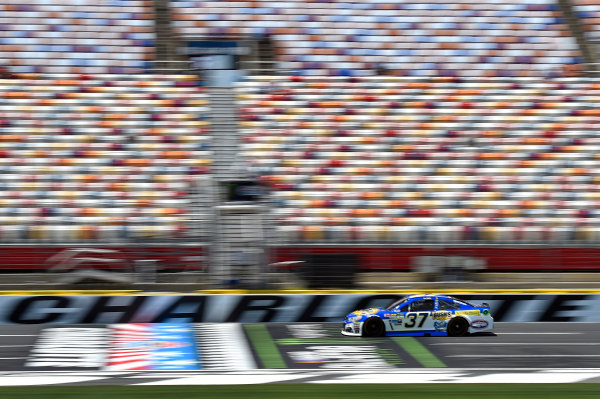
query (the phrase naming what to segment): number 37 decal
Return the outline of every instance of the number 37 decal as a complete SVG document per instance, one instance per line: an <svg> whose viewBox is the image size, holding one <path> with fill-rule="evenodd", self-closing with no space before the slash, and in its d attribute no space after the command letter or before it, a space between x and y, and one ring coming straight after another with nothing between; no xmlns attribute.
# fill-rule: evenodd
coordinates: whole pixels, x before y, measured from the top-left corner
<svg viewBox="0 0 600 399"><path fill-rule="evenodd" d="M426 312L421 312L419 313L408 313L405 318L406 322L405 320L404 327L407 328L415 328L413 327L421 328L425 322L430 313ZM418 320L418 324L417 326L417 322Z"/></svg>

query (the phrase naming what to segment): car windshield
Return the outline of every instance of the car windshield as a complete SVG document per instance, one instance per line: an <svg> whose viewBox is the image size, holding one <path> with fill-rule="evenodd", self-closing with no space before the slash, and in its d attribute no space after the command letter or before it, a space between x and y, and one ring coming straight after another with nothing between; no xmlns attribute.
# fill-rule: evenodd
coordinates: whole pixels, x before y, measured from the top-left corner
<svg viewBox="0 0 600 399"><path fill-rule="evenodd" d="M385 309L390 310L397 307L401 304L407 301L408 298L407 297L403 297L394 301L385 307Z"/></svg>

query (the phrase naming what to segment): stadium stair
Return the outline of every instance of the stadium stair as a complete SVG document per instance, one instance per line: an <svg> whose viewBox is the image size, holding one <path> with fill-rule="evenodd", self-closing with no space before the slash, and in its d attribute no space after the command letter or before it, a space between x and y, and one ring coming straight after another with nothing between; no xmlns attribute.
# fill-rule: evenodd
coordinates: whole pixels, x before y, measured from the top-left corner
<svg viewBox="0 0 600 399"><path fill-rule="evenodd" d="M230 88L212 87L207 89L211 104L211 125L210 129L212 137L211 141L214 154L214 161L212 173L217 181L239 178L246 173L245 168L245 164L240 151L240 138L238 130L238 119L235 92Z"/></svg>
<svg viewBox="0 0 600 399"><path fill-rule="evenodd" d="M212 87L207 89L211 100L211 140L214 157L212 176L217 184L218 196L215 200L214 217L215 218L213 244L211 255L211 276L217 284L235 287L241 283L240 275L244 277L244 284L259 285L261 269L259 265L264 264L264 256L265 234L264 210L260 205L249 203L232 203L227 201L224 186L228 182L238 180L252 180L254 175L249 171L240 148L240 134L238 130L238 120L235 91L227 87Z"/></svg>
<svg viewBox="0 0 600 399"><path fill-rule="evenodd" d="M169 4L169 0L153 0L154 16L154 26L156 38L155 56L154 65L154 70L163 73L180 73L184 71L189 64L185 56L178 52L182 44L172 32L171 21L171 16Z"/></svg>
<svg viewBox="0 0 600 399"><path fill-rule="evenodd" d="M576 41L585 63L587 64L587 72L596 73L600 72L600 63L599 53L596 48L596 46L587 39L582 28L583 24L578 16L571 0L557 0L560 9L565 18L567 24L572 35Z"/></svg>

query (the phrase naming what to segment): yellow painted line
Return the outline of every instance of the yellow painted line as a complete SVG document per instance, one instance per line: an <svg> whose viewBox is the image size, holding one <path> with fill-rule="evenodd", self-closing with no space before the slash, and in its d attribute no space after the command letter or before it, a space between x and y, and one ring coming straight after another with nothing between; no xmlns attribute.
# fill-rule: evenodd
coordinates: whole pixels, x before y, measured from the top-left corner
<svg viewBox="0 0 600 399"><path fill-rule="evenodd" d="M225 290L206 290L194 291L194 293L206 295L287 295L293 294L310 295L377 295L381 294L400 295L438 294L455 295L494 294L500 295L509 294L560 294L564 295L569 294L600 294L600 289L547 289L516 289L512 290L502 289L482 289L476 290L456 289L442 290L438 289L428 290L350 290L323 290L319 291L313 290L275 290L271 291L265 290L235 290L231 291Z"/></svg>
<svg viewBox="0 0 600 399"><path fill-rule="evenodd" d="M72 295L126 295L139 294L143 292L139 290L26 290L12 290L10 291L0 291L0 295L17 295L21 296L26 295L55 295L59 296Z"/></svg>
<svg viewBox="0 0 600 399"><path fill-rule="evenodd" d="M194 293L209 295L270 295L300 294L309 295L347 295L351 294L366 295L389 294L401 295L420 294L436 294L459 295L486 294L600 294L600 289L476 289L472 290L462 289L450 289L446 290L434 289L424 290L419 290L202 290L194 291Z"/></svg>
<svg viewBox="0 0 600 399"><path fill-rule="evenodd" d="M494 294L498 295L509 294L600 294L600 289L474 289L470 290L466 289L454 289L442 290L438 289L424 290L312 290L244 290L211 289L207 290L198 290L190 292L158 292L138 290L14 290L0 291L0 295L114 295L289 295L293 294L300 295L371 295L388 294L399 295L422 294L473 295L476 294Z"/></svg>

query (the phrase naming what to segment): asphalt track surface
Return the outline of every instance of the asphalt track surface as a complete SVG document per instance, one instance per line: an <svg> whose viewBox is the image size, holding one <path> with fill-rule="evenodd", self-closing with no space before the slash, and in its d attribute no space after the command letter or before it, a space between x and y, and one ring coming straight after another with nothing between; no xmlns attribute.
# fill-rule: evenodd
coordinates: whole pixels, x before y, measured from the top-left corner
<svg viewBox="0 0 600 399"><path fill-rule="evenodd" d="M199 346L200 357L204 357L206 367L200 370L174 371L107 370L100 367L31 367L32 351L44 329L61 326L37 325L32 326L14 325L0 325L0 386L61 384L74 385L180 385L272 383L333 383L364 382L381 383L436 382L441 383L464 382L600 382L600 323L549 323L496 323L494 332L463 337L409 337L359 338L342 336L339 332L340 324L261 324L232 326L243 332L241 340L248 350L252 365L241 369L234 365L217 364L221 355L216 355L216 367L209 367L210 339ZM272 364L274 352L279 356L280 364ZM350 350L336 358L331 352Z"/></svg>
<svg viewBox="0 0 600 399"><path fill-rule="evenodd" d="M421 338L423 344L449 367L458 368L564 368L592 368L600 366L600 323L566 323L548 322L546 323L496 323L494 332L490 334L476 335L465 337L445 337L440 340Z"/></svg>

